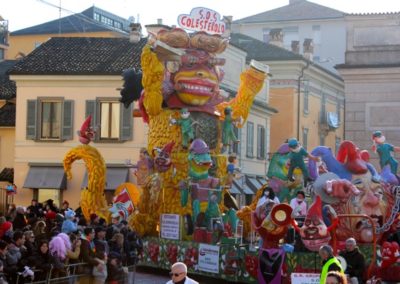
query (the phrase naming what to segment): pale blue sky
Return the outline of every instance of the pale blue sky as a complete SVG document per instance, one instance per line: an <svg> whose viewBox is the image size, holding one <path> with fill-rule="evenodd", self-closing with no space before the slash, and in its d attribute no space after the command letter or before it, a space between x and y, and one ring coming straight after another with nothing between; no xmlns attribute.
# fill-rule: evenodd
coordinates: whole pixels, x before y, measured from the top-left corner
<svg viewBox="0 0 400 284"><path fill-rule="evenodd" d="M214 10L218 12L222 15L232 15L235 20L279 7L287 5L290 0L272 0L268 1L250 0L239 1L237 0L165 0L42 0L57 6L61 5L65 10L62 11L62 16L66 16L74 12L80 12L94 5L100 8L125 18L133 15L136 19L139 14L141 25L152 24L156 23L158 18L162 18L165 24L174 25L179 14L188 14L193 7L206 7ZM9 30L13 31L28 27L59 18L59 9L53 7L38 0L0 0L0 15L5 19L9 21ZM400 1L394 0L312 0L312 2L349 13L357 13L400 12Z"/></svg>

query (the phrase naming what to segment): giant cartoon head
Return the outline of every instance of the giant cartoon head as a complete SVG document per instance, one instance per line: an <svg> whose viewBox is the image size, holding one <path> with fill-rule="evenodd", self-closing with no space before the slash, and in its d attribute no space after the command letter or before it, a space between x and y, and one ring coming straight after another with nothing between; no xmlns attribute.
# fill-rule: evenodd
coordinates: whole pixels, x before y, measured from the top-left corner
<svg viewBox="0 0 400 284"><path fill-rule="evenodd" d="M216 57L216 54L223 52L227 46L228 40L218 35L212 35L202 32L195 33L190 36L183 30L178 28L170 30L162 30L157 33L155 38L171 47L179 48L180 54L165 60L165 67L166 71L164 79L164 90L170 94L165 98L169 107L189 107L193 108L209 105L214 106L223 100L220 95L219 84L222 81L224 73L220 67L225 64L225 59ZM172 92L176 94L171 96Z"/></svg>
<svg viewBox="0 0 400 284"><path fill-rule="evenodd" d="M162 149L158 148L153 149L154 160L154 164L157 171L160 172L166 172L171 166L171 153L175 143L176 142L172 141L164 146Z"/></svg>
<svg viewBox="0 0 400 284"><path fill-rule="evenodd" d="M317 196L314 202L309 209L305 220L303 226L299 230L301 238L304 244L309 250L314 251L318 251L322 245L327 245L331 238L329 231L330 229L326 225L323 219L322 212L322 204L321 200L319 196Z"/></svg>

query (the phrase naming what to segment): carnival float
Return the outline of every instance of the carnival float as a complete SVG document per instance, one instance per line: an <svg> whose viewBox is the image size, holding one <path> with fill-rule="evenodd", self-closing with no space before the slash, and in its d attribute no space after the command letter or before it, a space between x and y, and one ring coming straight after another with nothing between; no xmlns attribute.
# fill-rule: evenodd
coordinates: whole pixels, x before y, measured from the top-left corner
<svg viewBox="0 0 400 284"><path fill-rule="evenodd" d="M229 154L233 144L240 143L233 130L243 126L248 116L255 97L263 87L268 75L268 67L255 61L240 76L240 85L234 98L224 97L219 89L224 73L222 67L226 61L219 56L228 46L225 23L217 12L204 8L194 8L189 15L179 15L178 22L181 28L164 27L156 31L149 31L148 42L141 54L141 72L131 70L124 73L125 84L121 100L127 106L136 101L140 109L133 114L148 125L148 146L141 150L140 161L129 166L136 168L137 184L122 184L116 192L113 206L108 208L103 194L106 168L101 154L89 144L95 130L90 127L91 116L87 118L78 134L81 145L69 151L64 158L64 166L67 176L71 177L71 164L78 159L84 160L88 173L88 188L82 191L81 204L85 218L94 212L108 221L112 218L126 219L131 227L143 238L144 250L139 258L139 265L168 269L176 261L186 262L189 273L202 274L234 282L257 283L288 283L293 272L320 272L320 260L317 252L321 245L330 244L337 250L343 248L344 242L350 235L357 240L368 260L365 277L378 276L399 280L400 270L395 264L399 256L399 247L394 243L384 242L388 234L397 229L400 195L397 163L389 152L400 150L385 142L382 132L375 132L372 137L374 148L381 157L379 172L369 161L369 151L359 149L352 141L343 141L336 156L329 147L319 146L308 153L294 137L283 144L272 157L267 175L268 183L261 187L250 205L240 208L229 192L234 173L241 170L235 167L234 160ZM301 224L295 219L295 210L287 204L300 188L304 190L311 205ZM300 238L303 248L295 251L286 236L293 229ZM274 191L282 203L277 204L264 195L267 189ZM256 236L262 240L256 243Z"/></svg>

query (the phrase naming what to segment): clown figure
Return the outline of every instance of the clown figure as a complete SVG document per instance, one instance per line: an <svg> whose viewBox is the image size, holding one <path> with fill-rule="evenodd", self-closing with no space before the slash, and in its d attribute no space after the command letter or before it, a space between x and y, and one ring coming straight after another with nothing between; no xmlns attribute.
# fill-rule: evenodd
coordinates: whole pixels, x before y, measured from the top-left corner
<svg viewBox="0 0 400 284"><path fill-rule="evenodd" d="M231 142L238 143L240 142L237 138L234 132L234 122L232 118L232 108L228 106L224 110L225 118L223 122L223 133L222 138L223 146L225 147L229 146Z"/></svg>
<svg viewBox="0 0 400 284"><path fill-rule="evenodd" d="M381 131L375 131L372 136L373 143L372 150L377 153L378 153L379 157L379 161L381 169L382 170L386 165L390 165L391 172L395 175L397 174L398 163L394 158L391 153L394 152L400 152L400 147L396 147L390 144L386 143L385 142L385 135L384 137Z"/></svg>
<svg viewBox="0 0 400 284"><path fill-rule="evenodd" d="M295 138L292 138L288 140L288 145L290 149L289 158L290 164L287 176L289 180L293 182L294 181L293 174L294 169L298 168L301 169L303 176L304 182L304 186L306 186L308 181L309 181L309 173L304 162L304 157L307 157L315 161L319 161L319 157L316 157L308 153L300 144Z"/></svg>
<svg viewBox="0 0 400 284"><path fill-rule="evenodd" d="M181 118L179 119L171 119L170 122L172 125L176 124L180 126L181 127L182 141L182 145L186 150L187 148L189 143L194 139L194 135L193 124L195 124L198 122L193 122L191 118L190 117L190 113L187 108L182 108L180 111Z"/></svg>
<svg viewBox="0 0 400 284"><path fill-rule="evenodd" d="M68 234L72 233L77 231L77 224L75 221L75 212L71 209L69 209L65 211L65 219L62 224L62 232Z"/></svg>

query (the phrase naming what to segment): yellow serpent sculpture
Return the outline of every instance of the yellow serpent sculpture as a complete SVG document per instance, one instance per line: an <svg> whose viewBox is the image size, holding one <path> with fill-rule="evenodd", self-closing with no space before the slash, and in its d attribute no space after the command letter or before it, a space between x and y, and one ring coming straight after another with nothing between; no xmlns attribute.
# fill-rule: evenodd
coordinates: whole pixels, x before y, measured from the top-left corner
<svg viewBox="0 0 400 284"><path fill-rule="evenodd" d="M110 221L110 212L106 209L108 208L106 200L104 196L104 191L106 172L106 166L103 158L96 148L89 145L81 145L72 149L65 155L63 163L64 163L64 170L66 173L68 179L72 179L71 166L74 161L82 159L85 163L88 175L88 185L86 189L82 190L81 195L81 208L86 220L90 220L90 215L94 213L108 222Z"/></svg>

